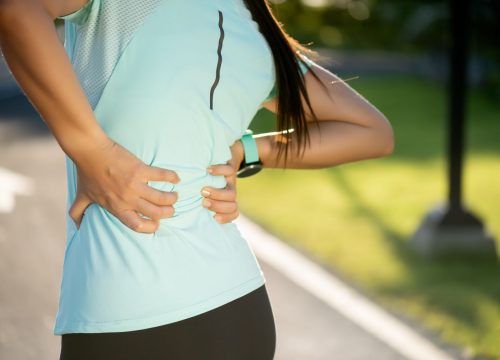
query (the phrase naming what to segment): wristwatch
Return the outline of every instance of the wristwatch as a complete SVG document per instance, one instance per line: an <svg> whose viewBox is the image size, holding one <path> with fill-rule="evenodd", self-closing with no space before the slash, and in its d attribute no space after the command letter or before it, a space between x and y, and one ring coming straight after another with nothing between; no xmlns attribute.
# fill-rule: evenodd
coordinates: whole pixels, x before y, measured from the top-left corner
<svg viewBox="0 0 500 360"><path fill-rule="evenodd" d="M253 130L247 129L244 135L240 139L243 145L245 157L241 163L239 168L237 172L237 177L241 178L250 176L255 174L262 170L262 163L259 158L258 150L256 141L253 137Z"/></svg>

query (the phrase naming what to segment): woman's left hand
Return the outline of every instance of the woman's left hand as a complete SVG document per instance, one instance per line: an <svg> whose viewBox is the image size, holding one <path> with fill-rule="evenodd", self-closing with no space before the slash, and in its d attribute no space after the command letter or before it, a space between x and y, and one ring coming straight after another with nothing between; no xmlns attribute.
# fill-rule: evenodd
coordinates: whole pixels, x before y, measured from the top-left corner
<svg viewBox="0 0 500 360"><path fill-rule="evenodd" d="M224 188L203 187L201 193L205 198L203 201L203 206L212 211L216 212L214 218L221 224L231 222L239 216L238 205L236 199L237 195L236 190L236 172L244 156L243 146L240 140L238 140L231 146L232 158L225 164L219 164L210 166L209 169L214 170L210 173L213 175L221 175L225 176L227 184ZM208 206L204 206L207 201L211 202ZM206 194L203 190L207 190L210 194Z"/></svg>

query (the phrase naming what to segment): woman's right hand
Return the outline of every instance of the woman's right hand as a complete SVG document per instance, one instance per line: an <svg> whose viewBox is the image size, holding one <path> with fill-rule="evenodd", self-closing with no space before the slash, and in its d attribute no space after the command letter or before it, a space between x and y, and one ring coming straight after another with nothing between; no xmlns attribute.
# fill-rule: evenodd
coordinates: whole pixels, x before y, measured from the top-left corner
<svg viewBox="0 0 500 360"><path fill-rule="evenodd" d="M128 227L139 232L154 232L160 224L158 219L171 216L174 210L172 205L177 199L177 194L160 191L148 185L148 181L163 181L176 182L177 176L173 171L151 167L146 165L123 147L111 141L99 125L55 28L54 18L79 9L85 0L0 0L0 47L9 68L20 86L54 135L63 150L73 161L77 167L77 195L68 213L79 228L85 210L92 202L97 203L115 216ZM143 219L138 213L145 215L151 219Z"/></svg>
<svg viewBox="0 0 500 360"><path fill-rule="evenodd" d="M167 181L173 183L177 183L181 180L174 171L146 165L134 155L117 143L108 138L98 146L79 154L77 166L77 191L75 199L69 211L69 215L79 229L85 209L93 202L103 207L115 216L124 224L135 231L143 233L152 233L156 231L159 225L159 219L172 216L174 212L173 204L177 199L178 193L158 190L148 185L148 181ZM151 218L147 219L140 217L139 213Z"/></svg>

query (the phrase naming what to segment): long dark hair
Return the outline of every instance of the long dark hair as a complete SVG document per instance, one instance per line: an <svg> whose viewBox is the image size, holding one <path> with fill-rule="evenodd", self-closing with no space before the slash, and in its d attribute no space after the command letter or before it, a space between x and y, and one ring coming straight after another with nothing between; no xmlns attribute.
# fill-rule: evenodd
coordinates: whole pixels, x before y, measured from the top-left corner
<svg viewBox="0 0 500 360"><path fill-rule="evenodd" d="M243 0L252 15L253 20L258 23L259 29L269 44L272 51L276 72L277 116L277 130L284 133L277 138L278 151L277 158L278 162L284 148L285 154L285 168L287 159L288 149L291 142L288 130L292 128L297 140L297 155L301 149L305 150L304 138L310 144L310 139L304 110L301 99L302 94L314 120L318 126L319 122L311 106L306 89L303 75L300 70L298 60L303 63L320 83L325 86L311 68L298 56L299 52L313 59L319 58L317 52L310 49L303 45L286 33L281 24L274 15L267 0Z"/></svg>

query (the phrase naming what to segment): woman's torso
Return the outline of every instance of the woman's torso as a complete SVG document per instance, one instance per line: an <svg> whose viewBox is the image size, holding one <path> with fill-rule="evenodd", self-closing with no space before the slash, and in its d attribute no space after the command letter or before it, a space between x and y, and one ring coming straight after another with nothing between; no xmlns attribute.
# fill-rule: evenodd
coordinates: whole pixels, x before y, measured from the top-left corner
<svg viewBox="0 0 500 360"><path fill-rule="evenodd" d="M59 308L53 333L126 331L161 325L197 315L235 299L261 286L265 280L254 254L234 223L220 224L212 217L215 213L203 207L200 191L203 186L226 187L225 177L209 175L205 169L212 164L222 164L231 159L230 146L241 137L274 84L274 69L271 51L242 0L155 0L143 8L142 19L137 18L138 4L147 2L96 0L87 7L85 23L67 22L65 46L93 108L98 121L110 138L119 143L147 164L176 171L182 180L175 186L167 182L148 182L156 189L179 192L175 216L161 220L159 230L154 235L133 232L105 209L94 203L87 208L79 231L67 214L68 230ZM76 191L76 169L74 163L66 156L68 183L67 210L73 202ZM121 23L131 12L134 22ZM123 28L132 24L132 30Z"/></svg>

